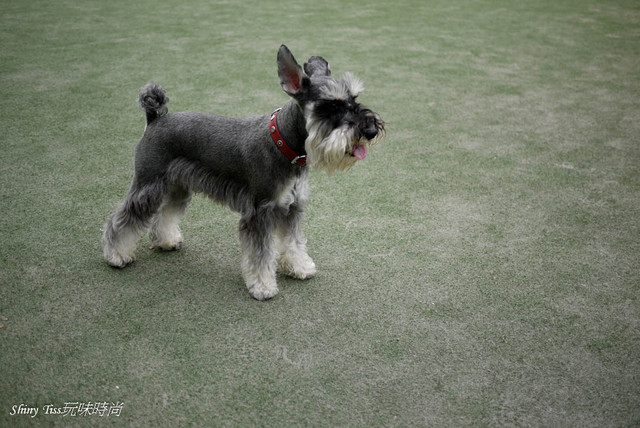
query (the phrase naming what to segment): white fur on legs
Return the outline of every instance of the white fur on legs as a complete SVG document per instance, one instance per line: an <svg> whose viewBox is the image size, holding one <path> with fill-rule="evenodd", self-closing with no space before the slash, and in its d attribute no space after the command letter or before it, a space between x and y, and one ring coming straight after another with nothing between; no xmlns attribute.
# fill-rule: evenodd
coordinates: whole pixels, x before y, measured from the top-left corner
<svg viewBox="0 0 640 428"><path fill-rule="evenodd" d="M119 268L123 268L135 260L135 255L136 245L140 235L140 231L136 228L128 227L128 228L121 230L119 234L112 240L107 239L106 234L109 230L105 230L105 234L103 237L103 255L108 264L113 267Z"/></svg>
<svg viewBox="0 0 640 428"><path fill-rule="evenodd" d="M180 250L183 244L183 237L179 227L179 222L184 213L183 210L172 206L163 204L159 211L153 219L149 232L149 237L153 245L167 251Z"/></svg>
<svg viewBox="0 0 640 428"><path fill-rule="evenodd" d="M291 234L286 234L285 236L281 236L278 243L279 255L277 263L279 270L284 274L299 279L308 279L313 277L317 272L315 264L307 253L305 239L296 240Z"/></svg>
<svg viewBox="0 0 640 428"><path fill-rule="evenodd" d="M279 291L277 285L275 273L275 261L262 265L255 263L255 255L250 253L245 249L245 253L242 260L242 267L243 277L250 295L257 300L263 301L271 298L278 294Z"/></svg>

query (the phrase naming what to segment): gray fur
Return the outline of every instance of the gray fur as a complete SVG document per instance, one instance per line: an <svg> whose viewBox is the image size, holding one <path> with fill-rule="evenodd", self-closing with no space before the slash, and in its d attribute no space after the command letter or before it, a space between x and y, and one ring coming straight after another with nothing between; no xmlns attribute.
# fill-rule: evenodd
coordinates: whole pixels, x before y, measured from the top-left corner
<svg viewBox="0 0 640 428"><path fill-rule="evenodd" d="M243 274L251 296L260 300L271 298L277 293L275 278L276 265L292 276L303 279L315 275L315 266L306 253L306 242L300 224L308 197L308 168L294 165L278 150L271 138L269 127L270 114L236 119L218 115L186 112L167 114L168 97L159 85L151 83L140 89L139 104L146 114L147 128L135 151L135 174L127 197L107 221L103 230L103 245L105 260L114 267L124 267L134 260L135 241L147 228L153 244L165 250L177 250L183 245L178 225L194 192L200 192L240 213L239 234L243 250ZM313 57L301 68L283 44L278 52L278 72L283 90L293 98L279 112L277 121L279 130L287 144L298 154L303 154L311 147L322 150L323 144L336 146L334 131L351 136L338 155L346 166L356 162L349 155L356 145L368 145L384 133L383 122L376 114L353 103L355 110L349 112L348 127L345 123L325 122L315 115L314 106L319 94L336 93L340 87L344 96L348 96L349 80L337 81L332 78L328 63L322 57ZM317 141L309 142L309 128L315 126L314 137ZM321 155L317 155L315 165L322 165Z"/></svg>
<svg viewBox="0 0 640 428"><path fill-rule="evenodd" d="M150 122L161 116L167 114L168 110L167 106L169 99L166 95L166 91L157 84L151 83L140 89L138 100L140 107L146 112L147 118L147 122Z"/></svg>

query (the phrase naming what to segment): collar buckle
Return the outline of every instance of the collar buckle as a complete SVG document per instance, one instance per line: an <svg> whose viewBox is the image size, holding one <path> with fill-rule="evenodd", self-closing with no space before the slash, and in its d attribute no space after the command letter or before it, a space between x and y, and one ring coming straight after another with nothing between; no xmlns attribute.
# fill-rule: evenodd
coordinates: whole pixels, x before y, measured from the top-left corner
<svg viewBox="0 0 640 428"><path fill-rule="evenodd" d="M291 160L291 164L296 164L294 165L302 166L306 165L306 155L299 155L301 156L296 156L295 158Z"/></svg>

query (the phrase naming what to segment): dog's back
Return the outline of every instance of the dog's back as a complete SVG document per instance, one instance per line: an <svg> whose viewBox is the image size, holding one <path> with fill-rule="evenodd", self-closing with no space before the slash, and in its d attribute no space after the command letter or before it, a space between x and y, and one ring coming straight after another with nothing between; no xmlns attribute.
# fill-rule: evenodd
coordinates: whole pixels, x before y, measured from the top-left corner
<svg viewBox="0 0 640 428"><path fill-rule="evenodd" d="M136 149L135 164L135 176L139 183L153 182L163 178L171 182L181 182L193 190L205 192L215 199L227 201L234 209L238 210L226 195L228 186L233 187L235 193L241 192L254 198L271 200L279 189L273 184L283 182L292 168L289 162L275 147L268 133L269 116L253 116L245 118L236 118L219 115L189 112L178 112L164 115L155 119L147 125L145 132ZM295 169L295 175L302 172Z"/></svg>

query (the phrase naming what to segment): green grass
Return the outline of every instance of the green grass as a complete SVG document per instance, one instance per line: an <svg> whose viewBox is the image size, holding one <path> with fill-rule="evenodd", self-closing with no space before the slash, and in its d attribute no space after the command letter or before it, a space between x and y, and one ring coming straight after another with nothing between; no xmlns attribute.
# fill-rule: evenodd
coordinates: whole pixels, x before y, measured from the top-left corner
<svg viewBox="0 0 640 428"><path fill-rule="evenodd" d="M640 7L636 1L421 1L370 2L48 1L3 0L0 9L0 236L0 425L261 426L640 426L640 66ZM317 278L302 282L279 277L281 294L265 304L250 299L240 275L237 215L202 198L195 199L183 224L186 248L170 255L149 250L146 238L139 243L138 261L124 271L112 270L101 259L100 226L127 190L132 174L133 150L145 123L135 101L138 88L150 80L163 84L171 99L170 110L212 111L233 115L268 113L286 101L276 78L275 57L280 43L286 43L300 61L312 55L326 56L336 74L352 70L368 87L360 99L387 120L388 138L349 172L332 177L311 173L312 198L305 222L310 252L320 270ZM121 417L110 417L10 416L12 405L59 406L72 402L125 402Z"/></svg>

